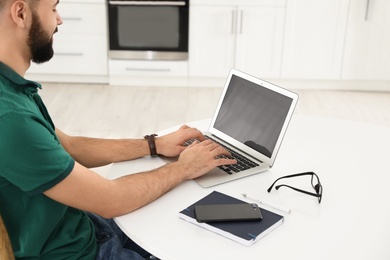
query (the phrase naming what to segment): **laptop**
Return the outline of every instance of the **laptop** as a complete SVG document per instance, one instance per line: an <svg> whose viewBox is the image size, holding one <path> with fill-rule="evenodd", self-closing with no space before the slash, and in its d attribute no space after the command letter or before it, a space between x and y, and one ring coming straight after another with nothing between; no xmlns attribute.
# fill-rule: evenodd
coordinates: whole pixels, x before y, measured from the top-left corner
<svg viewBox="0 0 390 260"><path fill-rule="evenodd" d="M296 105L298 100L298 95L295 93L240 71L232 69L229 74L208 131L204 133L206 137L210 138L224 146L231 151L233 157L237 159L242 156L245 157L241 166L233 165L218 167L194 180L200 185L204 187L209 187L252 175L269 170L274 164L276 157Z"/></svg>

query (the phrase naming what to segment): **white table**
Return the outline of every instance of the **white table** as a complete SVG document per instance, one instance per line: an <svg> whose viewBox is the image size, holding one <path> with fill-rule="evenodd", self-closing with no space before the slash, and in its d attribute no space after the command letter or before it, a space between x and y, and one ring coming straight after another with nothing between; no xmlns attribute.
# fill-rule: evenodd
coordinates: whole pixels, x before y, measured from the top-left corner
<svg viewBox="0 0 390 260"><path fill-rule="evenodd" d="M294 116L286 135L274 167L270 171L206 189L191 181L187 181L154 202L132 213L116 218L116 222L127 235L147 250L164 260L179 259L311 259L390 259L390 191L390 128L326 118L319 118L300 116ZM249 248L182 220L177 213L214 190L219 191L244 200L240 193L250 193L260 198L292 209L291 214L280 213L286 217L282 225ZM281 176L305 171L315 171L319 176L324 190L321 204L313 197L286 188L274 189L269 193L265 192L275 179ZM116 178L123 175L160 166L165 163L159 158L146 157L138 160L114 164L109 173L109 178ZM314 192L310 183L310 176L286 179L281 182ZM209 120L204 120L188 124L202 130L207 128ZM174 127L159 133L163 134L178 128Z"/></svg>

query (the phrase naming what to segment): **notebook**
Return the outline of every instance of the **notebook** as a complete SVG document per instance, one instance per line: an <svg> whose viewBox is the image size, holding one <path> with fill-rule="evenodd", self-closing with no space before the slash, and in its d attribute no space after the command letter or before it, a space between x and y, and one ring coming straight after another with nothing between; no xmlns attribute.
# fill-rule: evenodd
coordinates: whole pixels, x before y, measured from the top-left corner
<svg viewBox="0 0 390 260"><path fill-rule="evenodd" d="M269 170L274 164L276 157L296 105L298 100L298 95L295 93L240 71L232 69L229 74L215 112L208 130L204 134L240 155L247 157L250 161L243 163L245 164L240 171L234 169L227 173L229 166L217 168L194 180L203 187L209 187L248 176ZM233 157L239 156L234 154Z"/></svg>
<svg viewBox="0 0 390 260"><path fill-rule="evenodd" d="M179 213L180 218L218 234L233 240L246 246L250 246L274 230L284 222L284 217L280 215L262 208L260 208L263 218L261 221L223 222L203 223L197 222L194 211L196 205L228 204L247 203L225 194L217 191L213 191L208 195L181 211Z"/></svg>

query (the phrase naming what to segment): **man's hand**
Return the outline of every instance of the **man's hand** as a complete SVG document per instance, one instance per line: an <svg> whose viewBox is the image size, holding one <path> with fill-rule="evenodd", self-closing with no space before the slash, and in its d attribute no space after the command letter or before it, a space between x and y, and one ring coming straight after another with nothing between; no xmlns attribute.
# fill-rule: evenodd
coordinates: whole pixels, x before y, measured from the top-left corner
<svg viewBox="0 0 390 260"><path fill-rule="evenodd" d="M228 164L235 164L238 162L234 159L222 158L218 156L224 154L230 158L231 155L227 150L218 144L210 140L206 140L199 143L195 142L188 146L181 154L177 163L182 164L186 170L188 180L189 179L193 179L198 177L208 172L218 166Z"/></svg>
<svg viewBox="0 0 390 260"><path fill-rule="evenodd" d="M183 125L176 131L166 135L156 138L156 145L157 153L167 157L173 157L177 156L187 148L184 145L185 142L191 139L196 139L200 141L204 141L206 139L203 135L198 129L189 127L190 126Z"/></svg>

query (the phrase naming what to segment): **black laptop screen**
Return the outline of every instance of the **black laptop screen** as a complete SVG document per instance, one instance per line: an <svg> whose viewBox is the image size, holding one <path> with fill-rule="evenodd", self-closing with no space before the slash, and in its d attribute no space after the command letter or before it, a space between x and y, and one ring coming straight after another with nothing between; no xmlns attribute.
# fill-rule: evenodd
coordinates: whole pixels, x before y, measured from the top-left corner
<svg viewBox="0 0 390 260"><path fill-rule="evenodd" d="M214 127L220 131L243 143L270 158L274 150L288 113L293 99L237 76L233 74L231 80L215 122Z"/></svg>

